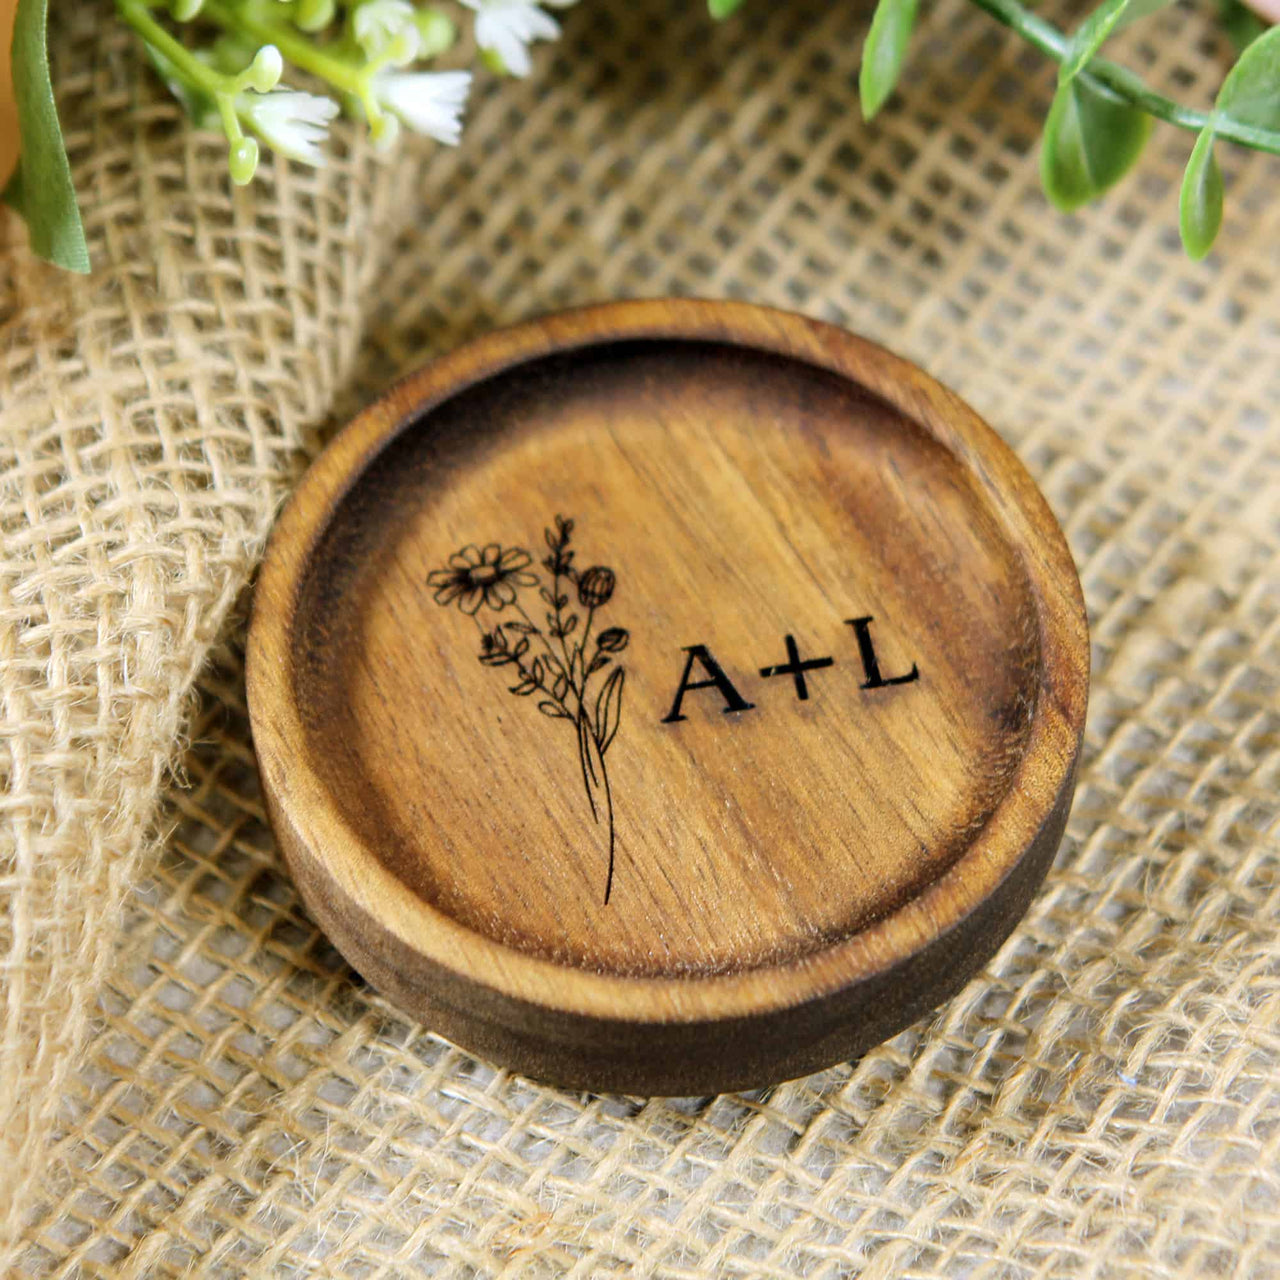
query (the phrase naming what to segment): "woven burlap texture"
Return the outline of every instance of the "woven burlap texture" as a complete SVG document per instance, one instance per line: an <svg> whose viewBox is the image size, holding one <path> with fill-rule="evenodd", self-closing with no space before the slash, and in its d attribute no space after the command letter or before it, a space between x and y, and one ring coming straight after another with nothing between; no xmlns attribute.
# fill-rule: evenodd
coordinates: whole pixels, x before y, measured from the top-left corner
<svg viewBox="0 0 1280 1280"><path fill-rule="evenodd" d="M856 70L868 13L846 5L752 3L722 28L684 0L582 0L528 82L483 84L458 152L409 147L386 165L347 142L322 174L272 163L252 190L230 193L218 140L186 129L103 11L62 9L54 72L98 273L78 282L34 263L11 222L0 268L0 688L4 771L0 1185L13 1252L0 1271L37 1276L1072 1276L1280 1275L1280 423L1280 171L1264 156L1228 154L1229 219L1221 250L1200 266L1181 258L1173 213L1187 136L1159 129L1138 173L1102 205L1070 218L1052 213L1037 192L1035 141L1054 81L1043 61L959 0L925 14L899 96L870 128L856 114ZM396 1013L342 963L301 908L264 824L243 703L241 593L279 501L330 421L414 363L490 326L575 302L661 292L743 297L831 319L887 343L963 393L1016 446L1062 520L1081 571L1093 628L1095 672L1084 766L1068 835L1043 893L1000 955L949 1005L856 1063L756 1094L685 1100L596 1099L536 1086L468 1057ZM1230 55L1202 18L1174 11L1128 35L1125 58L1184 99L1207 102Z"/></svg>

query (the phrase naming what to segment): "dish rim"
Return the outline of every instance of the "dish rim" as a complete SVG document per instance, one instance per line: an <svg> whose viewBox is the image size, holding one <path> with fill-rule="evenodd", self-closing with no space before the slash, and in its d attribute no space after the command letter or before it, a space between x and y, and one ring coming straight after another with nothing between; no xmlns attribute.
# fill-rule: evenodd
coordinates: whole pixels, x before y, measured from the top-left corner
<svg viewBox="0 0 1280 1280"><path fill-rule="evenodd" d="M657 299L596 304L492 331L410 373L357 415L327 446L300 482L271 535L255 591L245 662L250 721L272 822L302 894L344 952L343 908L316 895L345 894L355 910L345 915L375 920L387 937L367 941L385 962L392 942L422 957L429 970L456 980L458 992L477 987L529 1007L615 1022L692 1023L757 1016L823 998L882 974L961 925L1009 877L1070 799L1087 706L1089 641L1080 583L1062 531L1039 490L1015 454L969 406L916 366L845 330L798 315L739 302ZM1040 649L1036 705L1021 758L987 821L965 850L922 891L890 913L814 953L738 972L639 977L590 971L538 957L471 930L411 891L356 832L311 759L311 742L295 698L294 628L315 551L344 499L383 448L433 408L468 387L545 356L624 341L713 342L793 359L843 377L882 399L954 455L986 503L1023 568L1037 615Z"/></svg>

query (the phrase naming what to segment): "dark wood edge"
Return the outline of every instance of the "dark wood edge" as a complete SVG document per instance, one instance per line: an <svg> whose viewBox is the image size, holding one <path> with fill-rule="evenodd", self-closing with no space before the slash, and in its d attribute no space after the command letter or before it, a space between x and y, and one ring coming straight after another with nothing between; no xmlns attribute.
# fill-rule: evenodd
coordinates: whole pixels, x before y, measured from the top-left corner
<svg viewBox="0 0 1280 1280"><path fill-rule="evenodd" d="M302 845L287 818L268 800L268 809L300 891L326 933L343 939L343 955L371 985L408 1013L471 1053L501 1062L516 1072L566 1088L647 1096L707 1095L765 1087L858 1057L957 994L1003 944L1026 912L1051 865L1063 835L1075 788L1078 752L1056 801L1032 842L993 893L928 945L894 965L850 985L783 1010L770 1009L756 1016L686 1022L639 1022L596 1018L535 1004L487 987L405 948L383 923L339 894L324 865ZM398 956L394 966L383 959L387 951Z"/></svg>

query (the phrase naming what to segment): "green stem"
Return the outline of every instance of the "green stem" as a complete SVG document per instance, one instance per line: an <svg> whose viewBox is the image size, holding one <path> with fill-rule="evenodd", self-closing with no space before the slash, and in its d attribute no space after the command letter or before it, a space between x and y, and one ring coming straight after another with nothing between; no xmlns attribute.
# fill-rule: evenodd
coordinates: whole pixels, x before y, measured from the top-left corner
<svg viewBox="0 0 1280 1280"><path fill-rule="evenodd" d="M243 33L263 42L275 45L285 60L359 100L370 123L380 118L383 113L370 89L371 72L377 68L369 64L358 69L330 54L307 37L286 24L262 17L247 6L242 7L222 0L205 0L200 15L229 31Z"/></svg>
<svg viewBox="0 0 1280 1280"><path fill-rule="evenodd" d="M1212 112L1203 112L1186 108L1147 88L1136 76L1113 62L1094 58L1079 75L1090 87L1105 97L1129 103L1156 118L1197 133L1211 123L1218 137L1273 154L1280 154L1280 133L1244 124ZM1047 57L1060 64L1065 60L1071 39L1051 23L1031 12L1016 0L972 0L975 5L1020 35Z"/></svg>
<svg viewBox="0 0 1280 1280"><path fill-rule="evenodd" d="M224 103L229 105L234 96L235 86L233 79L206 65L157 21L141 0L117 0L117 9L122 19L171 63L174 67L192 86L215 99L230 137L237 138L241 136L233 109L230 113L230 125ZM235 130L234 134L229 131L232 125Z"/></svg>

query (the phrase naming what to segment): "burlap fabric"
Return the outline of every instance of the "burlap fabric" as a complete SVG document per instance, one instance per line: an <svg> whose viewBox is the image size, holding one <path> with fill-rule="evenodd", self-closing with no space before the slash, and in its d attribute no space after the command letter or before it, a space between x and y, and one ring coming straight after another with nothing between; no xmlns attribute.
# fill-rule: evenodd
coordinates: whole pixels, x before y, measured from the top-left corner
<svg viewBox="0 0 1280 1280"><path fill-rule="evenodd" d="M823 3L753 4L720 29L685 0L583 0L531 82L485 87L458 153L406 146L388 166L347 140L323 174L273 164L253 190L229 193L220 143L186 130L103 9L60 6L54 72L98 273L80 282L35 264L10 221L0 264L0 662L4 787L0 882L0 1204L10 1249L0 1273L39 1276L1072 1276L1280 1275L1280 422L1280 168L1265 157L1228 155L1229 221L1220 252L1198 267L1180 257L1173 202L1187 139L1160 130L1139 173L1100 208L1062 218L1038 195L1034 142L1053 84L1049 68L960 0L945 0L923 21L901 96L872 128L853 109L865 10ZM243 706L240 596L279 501L330 422L407 366L489 326L576 301L669 292L746 297L833 319L887 343L963 393L1015 444L1062 519L1080 567L1094 631L1095 676L1084 769L1067 841L1029 917L984 973L948 1006L858 1062L757 1094L671 1101L583 1097L532 1085L458 1052L394 1012L343 965L301 908L265 829ZM1202 18L1175 12L1130 36L1129 58L1185 99L1207 99L1228 55Z"/></svg>

